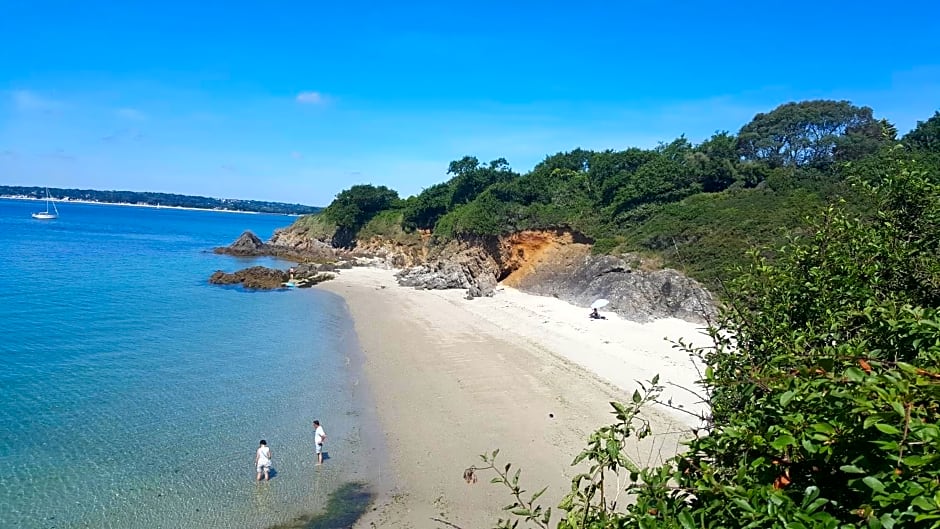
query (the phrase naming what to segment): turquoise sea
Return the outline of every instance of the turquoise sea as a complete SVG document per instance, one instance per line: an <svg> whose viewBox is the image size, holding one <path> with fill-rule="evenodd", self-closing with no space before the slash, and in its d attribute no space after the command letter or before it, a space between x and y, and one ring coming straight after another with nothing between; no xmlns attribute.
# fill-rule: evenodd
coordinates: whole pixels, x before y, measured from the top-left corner
<svg viewBox="0 0 940 529"><path fill-rule="evenodd" d="M291 523L322 511L331 492L352 481L369 483L374 468L363 427L369 406L358 383L358 350L350 319L340 297L314 289L254 293L206 283L212 272L260 264L287 268L289 263L260 259L240 259L212 254L211 248L231 243L247 228L264 239L293 221L291 217L66 203L59 205L60 219L49 221L32 220L29 213L45 209L43 202L0 200L0 528L262 528ZM269 483L254 482L254 452L263 437L273 450L275 474ZM320 418L328 434L326 464L315 468L311 421Z"/></svg>

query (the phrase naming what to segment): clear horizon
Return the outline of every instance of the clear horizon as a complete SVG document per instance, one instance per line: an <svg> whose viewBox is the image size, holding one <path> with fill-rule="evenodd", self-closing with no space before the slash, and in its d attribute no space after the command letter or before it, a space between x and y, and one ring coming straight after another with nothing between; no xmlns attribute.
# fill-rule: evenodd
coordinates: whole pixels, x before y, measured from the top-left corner
<svg viewBox="0 0 940 529"><path fill-rule="evenodd" d="M790 2L785 11L771 5L734 3L722 6L645 1L631 4L575 6L529 2L456 4L414 3L404 7L360 2L336 6L291 4L259 10L243 4L165 2L158 9L93 2L33 2L0 7L0 46L9 51L0 65L0 184L157 192L326 206L340 190L362 182L389 186L405 197L446 179L447 163L468 154L486 161L504 156L516 171L525 172L548 155L580 147L595 150L651 147L683 135L698 143L720 129L736 132L756 114L791 100L847 99L894 123L902 134L940 109L940 4L920 0L889 9L875 4Z"/></svg>

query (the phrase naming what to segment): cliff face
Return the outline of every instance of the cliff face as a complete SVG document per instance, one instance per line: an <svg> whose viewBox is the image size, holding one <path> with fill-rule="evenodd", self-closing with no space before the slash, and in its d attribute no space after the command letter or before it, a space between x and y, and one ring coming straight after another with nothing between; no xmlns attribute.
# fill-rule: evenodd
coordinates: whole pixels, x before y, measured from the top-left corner
<svg viewBox="0 0 940 529"><path fill-rule="evenodd" d="M505 237L468 240L451 243L439 250L426 263L403 270L399 275L399 284L429 289L459 288L468 290L468 298L491 295L498 282L527 292L555 297L574 304L587 307L598 298L609 299L610 305L605 309L635 321L647 321L658 318L675 317L691 321L702 322L715 314L715 301L711 294L695 281L674 270L659 268L634 254L592 256L589 241L571 232L543 230L519 232Z"/></svg>
<svg viewBox="0 0 940 529"><path fill-rule="evenodd" d="M714 300L711 294L695 281L672 269L645 270L638 256L627 254L620 256L603 255L599 256L590 255L590 248L573 246L552 248L542 253L537 264L529 265L510 276L505 283L530 293L556 297L573 304L588 307L595 299L604 298L611 302L605 309L613 311L628 319L641 322L659 318L673 317L702 323L715 314Z"/></svg>
<svg viewBox="0 0 940 529"><path fill-rule="evenodd" d="M499 283L535 294L555 297L574 304L587 307L599 297L611 301L606 309L636 322L672 316L700 323L715 313L715 301L712 295L695 281L674 270L661 268L637 255L627 254L616 256L591 254L591 241L573 232L562 230L525 231L501 237L469 238L438 245L433 243L429 233L422 233L420 242L391 240L378 237L357 241L353 250L334 249L331 239L302 228L289 227L277 231L267 243L261 243L256 237L243 235L228 253L257 252L302 261L323 259L346 260L366 259L371 263L402 269L397 276L401 285L424 289L466 289L468 298L491 296Z"/></svg>
<svg viewBox="0 0 940 529"><path fill-rule="evenodd" d="M373 237L367 240L358 240L353 254L376 258L383 262L389 267L398 268L412 267L428 261L430 233L423 233L422 238L422 245L405 244L401 242L387 240L377 237Z"/></svg>
<svg viewBox="0 0 940 529"><path fill-rule="evenodd" d="M305 231L287 227L275 231L271 238L266 244L270 248L285 254L294 254L302 256L308 256L311 258L330 258L336 255L340 251L332 246L329 241L325 241L311 235Z"/></svg>

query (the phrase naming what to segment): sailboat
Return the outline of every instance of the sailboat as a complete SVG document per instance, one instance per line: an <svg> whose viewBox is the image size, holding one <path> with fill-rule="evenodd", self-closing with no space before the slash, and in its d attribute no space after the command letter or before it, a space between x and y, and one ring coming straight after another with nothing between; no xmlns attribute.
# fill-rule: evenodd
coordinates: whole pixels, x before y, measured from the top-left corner
<svg viewBox="0 0 940 529"><path fill-rule="evenodd" d="M52 220L58 218L58 212L54 202L49 195L48 188L46 188L46 212L40 212L32 213L32 217L36 219L43 220ZM49 207L51 203L54 212L50 212Z"/></svg>

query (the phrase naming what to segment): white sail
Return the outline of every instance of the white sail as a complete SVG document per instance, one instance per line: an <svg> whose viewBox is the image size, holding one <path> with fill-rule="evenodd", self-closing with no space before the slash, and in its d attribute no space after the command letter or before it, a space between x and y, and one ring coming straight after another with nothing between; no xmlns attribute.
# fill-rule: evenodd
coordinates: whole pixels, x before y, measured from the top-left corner
<svg viewBox="0 0 940 529"><path fill-rule="evenodd" d="M58 211L54 201L51 198L49 194L48 188L46 188L46 212L41 212L33 213L32 216L33 218L41 220L50 220L58 218ZM50 204L51 204L53 211L50 211Z"/></svg>

